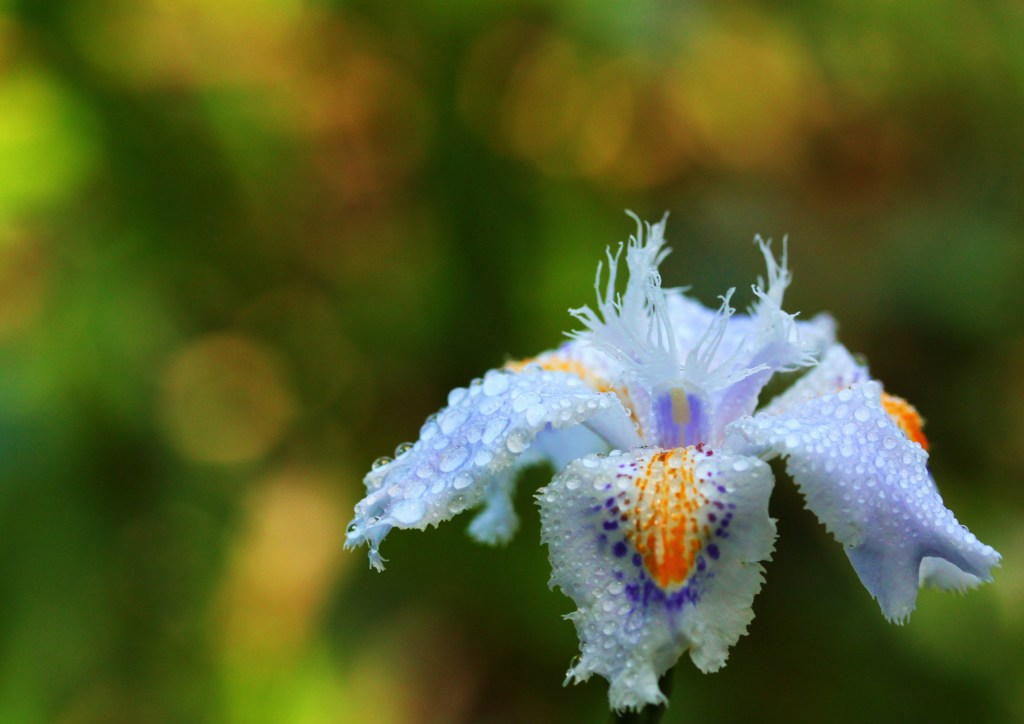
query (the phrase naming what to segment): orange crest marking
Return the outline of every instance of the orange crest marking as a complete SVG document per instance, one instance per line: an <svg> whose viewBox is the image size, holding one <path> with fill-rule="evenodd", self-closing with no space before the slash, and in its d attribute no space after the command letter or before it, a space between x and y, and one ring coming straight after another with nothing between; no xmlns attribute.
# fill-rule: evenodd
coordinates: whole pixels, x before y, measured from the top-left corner
<svg viewBox="0 0 1024 724"><path fill-rule="evenodd" d="M567 372L578 376L590 387L600 392L607 392L613 389L609 382L579 361L555 355L509 362L504 367L514 372L520 372L529 365L533 364L549 371Z"/></svg>
<svg viewBox="0 0 1024 724"><path fill-rule="evenodd" d="M887 413L910 440L919 443L925 451L929 451L929 443L922 430L924 424L922 418L916 409L903 398L883 392L881 396L881 400L884 408Z"/></svg>
<svg viewBox="0 0 1024 724"><path fill-rule="evenodd" d="M646 568L652 577L663 588L686 581L702 545L702 537L709 533L698 524L697 511L708 501L698 488L694 478L694 448L681 448L654 454L647 463L646 471L638 471L635 481L637 500L621 518L627 523L626 536L642 557Z"/></svg>
<svg viewBox="0 0 1024 724"><path fill-rule="evenodd" d="M505 365L505 369L520 373L527 365L534 364L545 370L571 373L583 380L591 388L599 392L613 392L619 399L639 429L639 421L634 410L633 404L628 392L625 388L613 386L609 381L579 361L553 354L551 355L510 362Z"/></svg>

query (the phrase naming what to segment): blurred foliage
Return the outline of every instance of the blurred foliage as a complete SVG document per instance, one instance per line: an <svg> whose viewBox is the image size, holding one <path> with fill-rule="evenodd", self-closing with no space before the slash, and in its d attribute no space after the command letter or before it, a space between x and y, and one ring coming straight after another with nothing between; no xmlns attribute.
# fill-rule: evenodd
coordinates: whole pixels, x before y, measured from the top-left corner
<svg viewBox="0 0 1024 724"><path fill-rule="evenodd" d="M604 682L561 689L562 676L577 648L566 597L546 589L547 564L529 494L551 471L529 472L520 500L525 528L506 550L469 545L459 520L427 535L397 533L388 541L389 573L371 576L361 553L341 552L344 528L370 462L416 432L449 390L504 360L553 346L572 322L563 310L591 300L594 267L605 246L629 234L624 207L653 219L669 208L672 255L663 274L706 301L759 272L752 235L790 235L795 280L788 308L834 313L847 344L866 353L876 373L928 416L935 475L957 516L1006 556L995 583L963 598L926 591L910 626L887 626L843 558L783 479L772 503L782 533L752 627L723 672L705 677L685 663L678 671L669 721L1011 721L1024 719L1024 455L1024 239L1024 12L1017 1L695 3L508 0L492 3L254 0L0 0L0 722L450 722L601 721L607 714Z"/></svg>

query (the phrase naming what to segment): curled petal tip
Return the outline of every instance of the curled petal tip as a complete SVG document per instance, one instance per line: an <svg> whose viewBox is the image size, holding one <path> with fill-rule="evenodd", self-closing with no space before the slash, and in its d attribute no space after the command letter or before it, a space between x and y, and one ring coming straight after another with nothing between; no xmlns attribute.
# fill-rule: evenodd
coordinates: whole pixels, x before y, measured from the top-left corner
<svg viewBox="0 0 1024 724"><path fill-rule="evenodd" d="M730 438L752 448L760 447L787 458L787 468L814 513L846 548L846 554L867 591L878 601L884 615L892 621L904 622L914 609L920 584L954 588L989 579L991 567L999 561L998 554L968 531L945 506L927 468L928 455L918 443L909 439L883 406L882 387L876 380L863 381L837 391L820 394L838 378L842 383L867 373L848 357L832 356L795 386L800 389L788 392L758 415L738 420L729 427ZM804 396L817 391L819 396Z"/></svg>
<svg viewBox="0 0 1024 724"><path fill-rule="evenodd" d="M368 554L369 566L377 572L383 572L386 560L380 555L379 551L375 549L371 549Z"/></svg>

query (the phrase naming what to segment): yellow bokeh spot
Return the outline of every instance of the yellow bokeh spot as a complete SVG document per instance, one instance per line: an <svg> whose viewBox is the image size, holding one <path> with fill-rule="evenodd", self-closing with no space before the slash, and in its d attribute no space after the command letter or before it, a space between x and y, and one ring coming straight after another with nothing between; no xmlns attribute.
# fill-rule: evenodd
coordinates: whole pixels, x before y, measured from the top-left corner
<svg viewBox="0 0 1024 724"><path fill-rule="evenodd" d="M27 68L0 75L0 213L0 220L26 213L32 213L69 197L76 192L96 157L95 139L89 117L67 89L42 72Z"/></svg>
<svg viewBox="0 0 1024 724"><path fill-rule="evenodd" d="M38 238L26 232L0 230L0 343L16 336L37 322L50 287L51 265L50 256Z"/></svg>
<svg viewBox="0 0 1024 724"><path fill-rule="evenodd" d="M276 473L258 485L245 503L245 517L220 596L220 638L226 655L235 661L257 656L258 660L296 654L306 644L327 595L344 565L352 563L352 556L344 556L340 545L349 513L330 489L328 474L321 471L297 466Z"/></svg>
<svg viewBox="0 0 1024 724"><path fill-rule="evenodd" d="M708 156L707 161L741 169L778 167L794 160L807 129L826 115L825 93L812 61L799 41L781 25L768 22L763 18L738 15L721 21L698 38L685 56L679 58L669 90L676 113L687 121Z"/></svg>
<svg viewBox="0 0 1024 724"><path fill-rule="evenodd" d="M188 345L173 357L163 372L160 405L164 430L172 445L184 456L195 461L227 464L251 462L267 454L286 432L296 413L296 405L286 382L282 366L271 352L248 337L234 334L215 334L200 339Z"/></svg>

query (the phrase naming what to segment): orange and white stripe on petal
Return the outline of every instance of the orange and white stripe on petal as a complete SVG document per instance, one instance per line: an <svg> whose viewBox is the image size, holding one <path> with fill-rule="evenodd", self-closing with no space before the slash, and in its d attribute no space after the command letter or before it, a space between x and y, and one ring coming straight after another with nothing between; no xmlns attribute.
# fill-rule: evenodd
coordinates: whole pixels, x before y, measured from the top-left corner
<svg viewBox="0 0 1024 724"><path fill-rule="evenodd" d="M634 708L664 700L656 681L686 651L701 670L712 671L723 665L729 649L745 631L753 615L751 604L761 584L762 562L770 555L776 531L767 509L772 483L771 469L757 458L731 455L697 446L673 449L641 449L617 455L585 457L571 464L539 493L543 541L549 546L553 582L574 600L579 609L571 615L581 641L581 656L568 675L570 680L581 681L596 673L610 680L610 703L614 709Z"/></svg>
<svg viewBox="0 0 1024 724"><path fill-rule="evenodd" d="M881 399L884 410L908 439L919 444L925 451L929 451L929 443L923 432L923 419L914 406L901 397L882 392Z"/></svg>
<svg viewBox="0 0 1024 724"><path fill-rule="evenodd" d="M651 577L663 588L683 583L693 568L704 541L711 536L711 528L706 520L699 519L697 513L709 503L707 496L696 483L694 474L695 456L704 457L707 453L689 447L653 453L635 476L635 501L623 502L628 510L621 516L626 526L626 537L640 556Z"/></svg>

